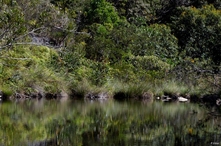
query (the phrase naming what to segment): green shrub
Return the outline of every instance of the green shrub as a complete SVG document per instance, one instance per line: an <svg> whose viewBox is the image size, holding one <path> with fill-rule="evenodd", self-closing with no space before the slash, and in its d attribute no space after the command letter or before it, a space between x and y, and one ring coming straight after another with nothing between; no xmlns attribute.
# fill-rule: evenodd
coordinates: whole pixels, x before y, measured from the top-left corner
<svg viewBox="0 0 221 146"><path fill-rule="evenodd" d="M143 70L148 74L152 76L153 78L157 78L164 77L165 73L169 71L170 67L170 65L160 60L158 57L154 56L135 56L137 57L132 57L131 60L132 63L137 70Z"/></svg>
<svg viewBox="0 0 221 146"><path fill-rule="evenodd" d="M64 80L61 75L61 74L55 72L53 68L52 67L52 62L58 62L58 57L57 53L53 50L46 47L41 46L30 46L24 47L22 46L18 47L18 46L8 51L7 50L0 52L0 58L1 66L2 70L0 76L0 81L2 84L2 88L8 88L8 86L10 90L14 92L21 91L29 92L28 91L32 90L32 88L36 86L40 86L41 87L49 92L57 92L61 90L66 90L66 88L64 84Z"/></svg>

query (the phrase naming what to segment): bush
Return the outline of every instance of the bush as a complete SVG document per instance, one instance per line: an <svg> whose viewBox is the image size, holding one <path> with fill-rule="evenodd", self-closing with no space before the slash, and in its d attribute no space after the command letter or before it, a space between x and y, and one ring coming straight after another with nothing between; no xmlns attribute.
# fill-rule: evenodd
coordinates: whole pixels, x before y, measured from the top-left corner
<svg viewBox="0 0 221 146"><path fill-rule="evenodd" d="M18 46L8 51L5 50L0 53L1 70L0 77L1 87L4 88L8 87L14 92L21 91L28 92L31 90L33 90L35 86L39 86L49 92L57 92L61 90L66 90L66 88L64 84L64 80L61 75L61 74L56 73L52 67L52 62L58 62L59 57L57 53L53 50L43 46L39 47L30 46L24 47L18 47Z"/></svg>

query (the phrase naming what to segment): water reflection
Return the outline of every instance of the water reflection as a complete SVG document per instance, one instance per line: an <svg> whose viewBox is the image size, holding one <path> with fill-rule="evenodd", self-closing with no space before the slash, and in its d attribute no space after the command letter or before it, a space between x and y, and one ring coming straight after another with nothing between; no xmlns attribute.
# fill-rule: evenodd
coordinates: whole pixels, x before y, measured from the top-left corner
<svg viewBox="0 0 221 146"><path fill-rule="evenodd" d="M164 104L159 102L155 102L151 104L144 104L140 102L120 102L110 101L102 103L96 102L72 101L62 102L56 101L32 100L28 101L15 103L5 103L0 106L0 112L1 116L0 125L0 145L31 145L29 146L38 145L86 145L100 145L117 145L127 146L142 145L169 145L167 146L176 145L201 145L220 144L221 140L221 120L220 115L208 114L208 109L195 104L195 105L189 103L185 104L171 103L173 104Z"/></svg>

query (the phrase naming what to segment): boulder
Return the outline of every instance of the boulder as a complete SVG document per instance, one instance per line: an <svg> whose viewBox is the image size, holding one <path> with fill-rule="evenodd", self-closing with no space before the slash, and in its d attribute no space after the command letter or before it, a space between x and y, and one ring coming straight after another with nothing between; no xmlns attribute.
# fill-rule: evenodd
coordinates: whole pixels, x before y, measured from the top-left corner
<svg viewBox="0 0 221 146"><path fill-rule="evenodd" d="M178 96L178 101L181 102L186 102L190 101L186 98L180 96L179 98Z"/></svg>

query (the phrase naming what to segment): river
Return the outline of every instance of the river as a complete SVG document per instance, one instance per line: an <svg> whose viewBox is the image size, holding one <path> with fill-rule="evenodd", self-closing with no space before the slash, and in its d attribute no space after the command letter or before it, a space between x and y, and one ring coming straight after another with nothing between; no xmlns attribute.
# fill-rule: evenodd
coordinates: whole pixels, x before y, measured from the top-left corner
<svg viewBox="0 0 221 146"><path fill-rule="evenodd" d="M1 117L0 124L0 145L5 146L21 146L25 145L32 146L52 146L56 145L69 146L139 146L174 146L191 145L195 146L206 145L221 145L221 116L212 108L207 108L203 105L188 103L164 103L160 102L146 103L138 101L116 102L118 101L111 100L104 102L76 101L78 100L62 102L55 100L27 100L29 101L17 102L8 102L0 104L0 113Z"/></svg>

